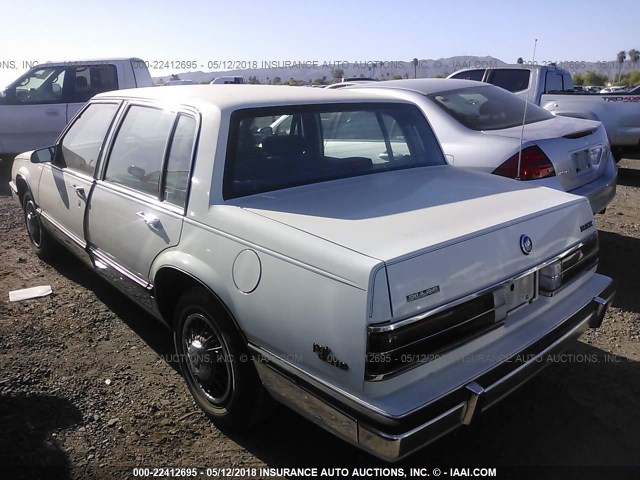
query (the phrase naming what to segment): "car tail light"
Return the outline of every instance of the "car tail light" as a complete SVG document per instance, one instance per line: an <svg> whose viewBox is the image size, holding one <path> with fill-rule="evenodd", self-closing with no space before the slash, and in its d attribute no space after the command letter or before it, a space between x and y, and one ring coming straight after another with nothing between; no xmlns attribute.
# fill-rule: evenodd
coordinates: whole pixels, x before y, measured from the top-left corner
<svg viewBox="0 0 640 480"><path fill-rule="evenodd" d="M601 147L595 147L590 149L589 150L589 158L591 165L599 165L599 164L601 160L604 149Z"/></svg>
<svg viewBox="0 0 640 480"><path fill-rule="evenodd" d="M597 233L574 248L563 254L562 258L546 266L540 270L539 283L540 294L547 296L551 296L564 285L577 276L596 265L598 261L599 244Z"/></svg>
<svg viewBox="0 0 640 480"><path fill-rule="evenodd" d="M498 318L493 293L489 292L478 297L436 313L432 314L406 325L369 326L366 362L366 376L368 380L378 380L401 373L412 366L429 361L460 344L465 342L502 324L503 318Z"/></svg>
<svg viewBox="0 0 640 480"><path fill-rule="evenodd" d="M522 180L534 180L548 177L555 176L555 170L552 163L543 151L536 145L524 148L521 153L520 172L518 172L519 155L517 153L511 157L491 173L510 178Z"/></svg>

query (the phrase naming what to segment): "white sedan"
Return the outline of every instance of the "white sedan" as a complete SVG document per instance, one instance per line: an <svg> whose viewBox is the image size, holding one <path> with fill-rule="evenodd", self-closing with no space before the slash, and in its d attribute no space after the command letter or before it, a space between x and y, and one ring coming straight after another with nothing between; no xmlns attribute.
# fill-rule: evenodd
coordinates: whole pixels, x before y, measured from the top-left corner
<svg viewBox="0 0 640 480"><path fill-rule="evenodd" d="M547 111L531 103L527 104L526 121L523 129L525 101L502 88L475 81L451 79L415 79L366 83L348 88L368 88L394 97L413 101L419 106L431 124L450 163L458 167L466 167L561 190L587 197L594 213L602 212L615 195L616 189L617 171L605 129L600 122L552 115Z"/></svg>

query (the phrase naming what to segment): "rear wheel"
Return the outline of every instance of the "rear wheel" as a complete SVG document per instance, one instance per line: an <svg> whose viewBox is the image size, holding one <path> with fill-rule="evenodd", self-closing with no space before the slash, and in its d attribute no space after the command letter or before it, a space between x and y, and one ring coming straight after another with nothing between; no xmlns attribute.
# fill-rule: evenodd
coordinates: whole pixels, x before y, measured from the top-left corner
<svg viewBox="0 0 640 480"><path fill-rule="evenodd" d="M261 383L250 358L246 344L233 322L226 313L204 288L195 288L182 296L176 308L174 340L184 378L195 400L203 411L216 423L222 426L233 428L241 428L251 426L264 416L270 403L270 398Z"/></svg>
<svg viewBox="0 0 640 480"><path fill-rule="evenodd" d="M37 207L30 192L26 192L23 198L23 210L26 228L32 246L37 255L42 258L49 258L54 250L54 241L42 224L39 212L37 211Z"/></svg>

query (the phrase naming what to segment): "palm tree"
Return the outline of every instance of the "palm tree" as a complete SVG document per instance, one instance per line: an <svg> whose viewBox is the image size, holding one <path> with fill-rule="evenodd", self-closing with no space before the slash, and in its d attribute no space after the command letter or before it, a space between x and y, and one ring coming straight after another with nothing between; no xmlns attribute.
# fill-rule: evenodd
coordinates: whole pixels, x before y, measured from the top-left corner
<svg viewBox="0 0 640 480"><path fill-rule="evenodd" d="M412 62L412 63L414 67L414 78L417 78L417 71L418 59L416 58L414 58Z"/></svg>
<svg viewBox="0 0 640 480"><path fill-rule="evenodd" d="M629 59L632 64L634 69L638 66L637 65L638 61L640 61L640 53L638 50L634 49L630 49L628 52Z"/></svg>
<svg viewBox="0 0 640 480"><path fill-rule="evenodd" d="M626 59L627 55L627 51L619 51L617 55L617 61L619 65L619 71L618 76L620 82L621 76L621 72L623 64Z"/></svg>

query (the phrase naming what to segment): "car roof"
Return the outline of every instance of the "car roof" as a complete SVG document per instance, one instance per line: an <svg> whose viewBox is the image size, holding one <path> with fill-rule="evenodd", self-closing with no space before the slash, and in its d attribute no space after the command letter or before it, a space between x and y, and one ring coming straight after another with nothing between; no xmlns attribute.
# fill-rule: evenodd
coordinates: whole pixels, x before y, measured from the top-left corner
<svg viewBox="0 0 640 480"><path fill-rule="evenodd" d="M420 79L409 79L393 80L365 83L351 86L346 89L351 91L358 90L363 90L369 88L391 88L412 91L426 95L476 86L491 87L489 84L477 81L457 79L427 78Z"/></svg>
<svg viewBox="0 0 640 480"><path fill-rule="evenodd" d="M96 95L93 99L138 99L180 104L200 108L214 106L220 109L233 109L302 104L365 102L380 102L409 103L398 100L386 100L377 95L368 92L342 89L331 90L324 89L305 88L294 86L221 84L211 85L195 85L175 86L171 88L151 87L121 90L107 92Z"/></svg>

